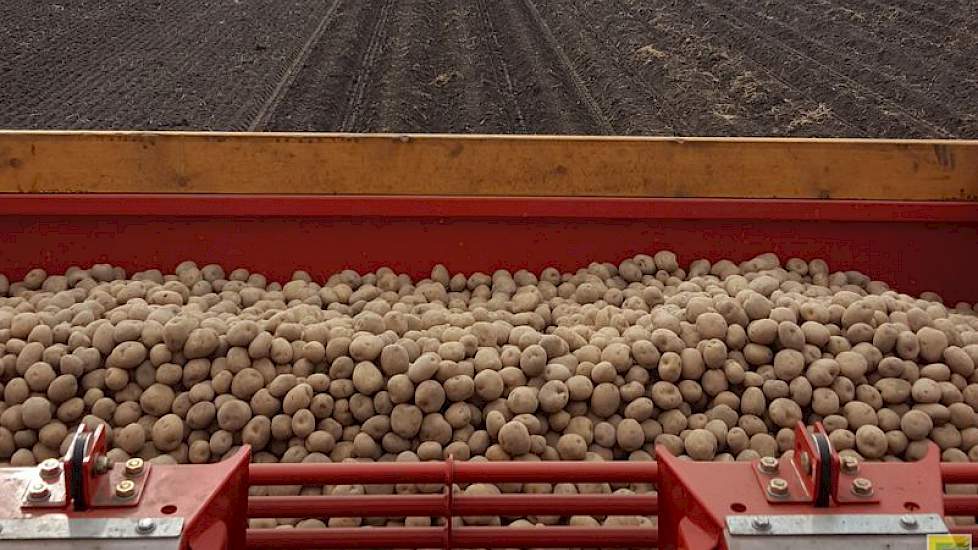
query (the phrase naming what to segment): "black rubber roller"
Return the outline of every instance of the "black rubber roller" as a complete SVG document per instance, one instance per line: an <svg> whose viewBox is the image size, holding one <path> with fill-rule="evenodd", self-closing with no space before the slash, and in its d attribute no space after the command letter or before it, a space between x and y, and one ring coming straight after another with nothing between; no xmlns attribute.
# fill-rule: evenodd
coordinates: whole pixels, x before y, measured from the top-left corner
<svg viewBox="0 0 978 550"><path fill-rule="evenodd" d="M818 454L820 475L818 484L815 488L815 501L814 503L816 507L828 507L830 503L831 489L831 445L826 435L821 433L814 433L813 438L814 446Z"/></svg>
<svg viewBox="0 0 978 550"><path fill-rule="evenodd" d="M68 490L74 509L79 511L86 510L88 506L83 489L85 480L84 479L83 461L86 453L91 434L88 431L80 434L74 439L71 450L68 467L70 474L70 482Z"/></svg>

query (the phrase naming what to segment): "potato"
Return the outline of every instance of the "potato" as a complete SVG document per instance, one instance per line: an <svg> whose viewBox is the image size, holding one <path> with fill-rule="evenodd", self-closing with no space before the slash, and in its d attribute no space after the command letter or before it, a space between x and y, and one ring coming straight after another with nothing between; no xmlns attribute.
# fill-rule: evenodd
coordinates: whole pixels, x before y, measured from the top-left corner
<svg viewBox="0 0 978 550"><path fill-rule="evenodd" d="M158 449L165 452L172 451L178 448L182 442L184 426L182 419L178 416L174 414L167 414L162 417L153 424L152 431L152 441L154 446Z"/></svg>
<svg viewBox="0 0 978 550"><path fill-rule="evenodd" d="M139 452L143 447L146 442L146 434L144 429L137 424L132 423L115 432L113 440L114 444L131 455Z"/></svg>
<svg viewBox="0 0 978 550"><path fill-rule="evenodd" d="M108 368L133 369L139 365L146 359L148 352L146 348L141 342L135 341L124 341L116 346L105 360L105 366ZM208 354L200 355L202 358Z"/></svg>
<svg viewBox="0 0 978 550"><path fill-rule="evenodd" d="M798 404L786 398L777 398L772 401L768 408L768 413L772 421L778 426L784 428L794 428L802 418L802 411Z"/></svg>
<svg viewBox="0 0 978 550"><path fill-rule="evenodd" d="M560 437L557 443L557 450L561 460L584 460L587 451L588 444L583 437L575 433L566 433Z"/></svg>
<svg viewBox="0 0 978 550"><path fill-rule="evenodd" d="M354 386L358 392L367 395L372 395L381 390L384 386L384 379L380 370L370 362L364 361L357 364L353 371L352 378Z"/></svg>
<svg viewBox="0 0 978 550"><path fill-rule="evenodd" d="M537 395L540 410L546 413L554 413L563 409L569 401L570 397L569 391L565 383L559 380L550 380L541 387Z"/></svg>
<svg viewBox="0 0 978 550"><path fill-rule="evenodd" d="M207 328L199 328L191 331L188 336L183 348L183 353L186 358L190 359L207 357L216 350L219 344L218 335L214 330Z"/></svg>
<svg viewBox="0 0 978 550"><path fill-rule="evenodd" d="M422 411L428 413L440 410L446 399L445 392L441 384L433 380L426 380L417 385L415 392L414 401Z"/></svg>
<svg viewBox="0 0 978 550"><path fill-rule="evenodd" d="M884 432L874 425L867 424L858 428L855 434L856 448L862 456L872 459L880 458L885 455L889 446L888 441Z"/></svg>
<svg viewBox="0 0 978 550"><path fill-rule="evenodd" d="M147 414L151 414L155 416L162 416L171 411L172 404L175 398L175 393L172 388L166 385L155 383L142 392L139 398L139 402L142 408Z"/></svg>
<svg viewBox="0 0 978 550"><path fill-rule="evenodd" d="M282 402L282 409L285 414L293 414L298 410L308 408L312 400L313 390L310 385L303 383L295 386L287 392Z"/></svg>
<svg viewBox="0 0 978 550"><path fill-rule="evenodd" d="M618 446L623 450L629 452L640 449L645 442L645 433L640 423L636 420L629 418L620 421L616 428L616 439Z"/></svg>
<svg viewBox="0 0 978 550"><path fill-rule="evenodd" d="M712 460L716 454L718 447L718 441L714 434L708 430L704 429L696 429L689 432L684 441L685 450L690 457L696 460Z"/></svg>
<svg viewBox="0 0 978 550"><path fill-rule="evenodd" d="M30 397L24 401L20 412L24 426L31 429L39 429L46 425L52 418L53 408L50 402L46 399L42 397Z"/></svg>
<svg viewBox="0 0 978 550"><path fill-rule="evenodd" d="M917 331L917 338L919 342L919 354L924 360L932 363L939 361L943 358L944 352L949 344L947 336L944 332L930 327L923 327Z"/></svg>
<svg viewBox="0 0 978 550"><path fill-rule="evenodd" d="M251 420L252 414L250 406L246 403L238 399L229 399L218 407L216 415L217 422L221 429L233 432L240 430Z"/></svg>
<svg viewBox="0 0 978 550"><path fill-rule="evenodd" d="M857 429L865 425L871 425L876 426L878 423L878 418L874 409L869 405L865 403L856 401L850 401L843 406L843 413L850 429Z"/></svg>
<svg viewBox="0 0 978 550"><path fill-rule="evenodd" d="M525 454L530 451L530 435L528 429L523 423L515 421L510 421L505 424L499 429L498 438L499 443L503 450L512 456L517 456Z"/></svg>

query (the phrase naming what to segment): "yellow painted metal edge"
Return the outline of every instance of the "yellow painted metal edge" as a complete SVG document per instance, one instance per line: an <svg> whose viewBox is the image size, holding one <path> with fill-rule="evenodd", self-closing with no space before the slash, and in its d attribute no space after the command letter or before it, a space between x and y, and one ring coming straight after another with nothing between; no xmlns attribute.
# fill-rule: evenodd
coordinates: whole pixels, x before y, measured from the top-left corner
<svg viewBox="0 0 978 550"><path fill-rule="evenodd" d="M344 134L207 133L0 131L0 193L179 193L370 194L748 198L819 198L897 200L978 200L978 141L828 139L612 137Z"/></svg>

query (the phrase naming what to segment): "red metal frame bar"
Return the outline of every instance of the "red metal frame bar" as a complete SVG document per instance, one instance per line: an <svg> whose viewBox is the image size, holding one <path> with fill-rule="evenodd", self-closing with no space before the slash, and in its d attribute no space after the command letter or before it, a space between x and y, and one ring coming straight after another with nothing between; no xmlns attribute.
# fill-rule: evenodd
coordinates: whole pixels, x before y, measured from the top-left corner
<svg viewBox="0 0 978 550"><path fill-rule="evenodd" d="M950 516L973 515L978 515L978 495L964 495L950 494L944 496L944 506L945 514Z"/></svg>
<svg viewBox="0 0 978 550"><path fill-rule="evenodd" d="M536 515L633 515L637 512L654 515L658 510L658 497L654 495L593 495L509 494L480 496L470 495L453 495L450 500L447 494L426 495L342 496L278 496L250 497L248 504L248 516L254 518L300 517L354 517L471 516L492 515L513 516Z"/></svg>
<svg viewBox="0 0 978 550"><path fill-rule="evenodd" d="M350 463L328 464L305 463L293 464L271 463L251 464L249 468L250 485L347 484L381 484L402 483L409 479L411 483L443 483L451 481L459 483L483 482L490 483L517 482L655 482L658 477L658 464L654 462L615 462L613 468L602 462L471 462L446 461L442 462L396 463Z"/></svg>
<svg viewBox="0 0 978 550"><path fill-rule="evenodd" d="M397 216L470 218L503 217L630 219L644 217L662 219L771 220L922 222L978 222L978 206L973 202L890 201L765 199L526 197L477 197L421 196L223 195L108 194L86 195L58 194L5 194L0 204L0 215L133 216L206 217L273 216L309 217L336 216L348 218Z"/></svg>
<svg viewBox="0 0 978 550"><path fill-rule="evenodd" d="M561 548L574 547L597 548L647 548L656 547L658 542L658 530L654 528L601 527L597 528L575 527L519 528L501 527L462 527L451 529L452 546L446 546L446 530L440 527L424 527L420 528L386 528L374 529L352 528L330 529L325 533L319 529L259 530L249 529L247 549L254 550L403 548L507 548L511 547L532 548Z"/></svg>
<svg viewBox="0 0 978 550"><path fill-rule="evenodd" d="M941 463L940 467L942 479L945 483L956 484L978 484L978 463L965 462L959 463Z"/></svg>

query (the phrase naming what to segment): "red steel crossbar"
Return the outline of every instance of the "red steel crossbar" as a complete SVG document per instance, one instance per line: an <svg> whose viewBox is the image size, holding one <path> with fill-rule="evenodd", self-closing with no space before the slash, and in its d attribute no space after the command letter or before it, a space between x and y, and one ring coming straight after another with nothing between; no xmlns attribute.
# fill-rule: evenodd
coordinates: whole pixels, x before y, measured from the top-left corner
<svg viewBox="0 0 978 550"><path fill-rule="evenodd" d="M942 479L945 483L954 484L978 484L978 463L966 462L958 462L956 463L941 463L940 468Z"/></svg>
<svg viewBox="0 0 978 550"><path fill-rule="evenodd" d="M613 467L606 462L464 462L449 460L442 462L390 463L267 463L251 464L249 470L250 485L345 484L444 483L562 482L577 483L610 482L655 482L658 477L658 463L649 461L637 462L616 462Z"/></svg>
<svg viewBox="0 0 978 550"><path fill-rule="evenodd" d="M472 495L454 495L450 500L447 494L426 495L304 496L282 496L250 497L248 504L248 516L254 518L299 517L349 517L460 516L498 515L511 516L538 515L634 515L638 510L645 514L655 514L658 509L658 497L654 495L595 495L509 494L476 496Z"/></svg>
<svg viewBox="0 0 978 550"><path fill-rule="evenodd" d="M579 527L512 528L508 527L461 527L449 530L438 527L422 527L418 528L350 528L330 529L324 533L322 529L254 530L249 528L247 536L249 550L278 549L282 550L305 549L428 548L490 548L513 547L562 548L575 547L628 548L648 548L657 546L658 541L657 530L652 528L602 527L597 528Z"/></svg>

